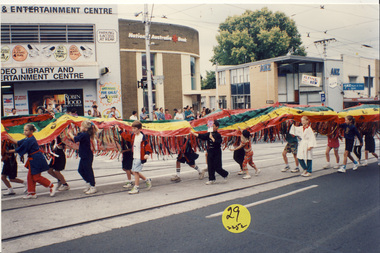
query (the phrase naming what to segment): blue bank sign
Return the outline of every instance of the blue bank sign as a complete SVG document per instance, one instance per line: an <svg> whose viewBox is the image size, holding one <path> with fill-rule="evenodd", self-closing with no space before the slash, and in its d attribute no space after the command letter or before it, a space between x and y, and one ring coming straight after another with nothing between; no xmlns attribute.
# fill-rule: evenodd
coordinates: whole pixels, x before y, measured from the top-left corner
<svg viewBox="0 0 380 253"><path fill-rule="evenodd" d="M364 90L364 83L344 83L343 86L343 90Z"/></svg>

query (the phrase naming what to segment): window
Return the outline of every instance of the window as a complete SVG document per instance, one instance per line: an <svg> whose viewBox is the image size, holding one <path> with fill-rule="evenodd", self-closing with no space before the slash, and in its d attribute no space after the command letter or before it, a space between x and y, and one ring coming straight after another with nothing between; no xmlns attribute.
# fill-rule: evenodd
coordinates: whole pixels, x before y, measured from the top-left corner
<svg viewBox="0 0 380 253"><path fill-rule="evenodd" d="M357 83L357 78L359 77L355 76L349 76L349 83Z"/></svg>
<svg viewBox="0 0 380 253"><path fill-rule="evenodd" d="M142 74L145 78L147 76L146 59L146 54L144 53L142 53ZM150 54L150 58L151 66L152 75L155 75L155 54Z"/></svg>
<svg viewBox="0 0 380 253"><path fill-rule="evenodd" d="M218 105L219 103L219 108L224 109L228 108L227 107L227 103L226 96L220 96L219 98Z"/></svg>
<svg viewBox="0 0 380 253"><path fill-rule="evenodd" d="M226 72L224 71L220 71L222 72L218 72L218 79L219 85L225 85L226 83L225 76Z"/></svg>
<svg viewBox="0 0 380 253"><path fill-rule="evenodd" d="M196 90L196 79L195 62L195 57L190 57L190 65L191 81L191 88L192 90Z"/></svg>
<svg viewBox="0 0 380 253"><path fill-rule="evenodd" d="M56 42L66 42L64 43L73 42L94 42L94 25L91 24L87 25L79 25L53 24L55 25L47 24L25 24L19 25L5 24L1 24L1 43L33 43Z"/></svg>

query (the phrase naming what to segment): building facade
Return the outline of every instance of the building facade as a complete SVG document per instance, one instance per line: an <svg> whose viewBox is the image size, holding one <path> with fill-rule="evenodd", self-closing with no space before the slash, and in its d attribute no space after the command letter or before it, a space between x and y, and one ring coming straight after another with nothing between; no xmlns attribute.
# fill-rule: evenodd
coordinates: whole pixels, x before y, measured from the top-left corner
<svg viewBox="0 0 380 253"><path fill-rule="evenodd" d="M2 96L2 115L7 115L12 108L16 108L18 114L23 115L36 113L36 109L39 105L49 109L57 109L61 108L63 112L67 110L75 109L79 115L87 115L87 111L92 109L92 105L96 103L103 117L107 117L111 107L116 107L118 113L122 114L120 75L119 40L117 9L117 5L28 5L11 4L2 6L1 25L1 74Z"/></svg>
<svg viewBox="0 0 380 253"><path fill-rule="evenodd" d="M289 55L235 66L218 67L217 80L216 98L219 108L230 109L238 109L259 108L276 103L308 105L319 105L323 104L337 110L343 109L343 100L342 91L340 84L343 82L341 73L342 65L342 60L330 60L322 61L324 59ZM202 95L202 100L208 101L207 95Z"/></svg>
<svg viewBox="0 0 380 253"><path fill-rule="evenodd" d="M151 68L154 81L152 87L153 107L161 108L167 108L171 114L174 108L182 108L187 105L192 106L197 110L200 106L201 100L200 96L201 90L199 56L199 32L192 28L184 26L160 23L150 23L151 47L150 45L151 61ZM148 108L148 94L145 86L146 74L146 55L145 32L145 26L142 22L138 21L119 19L120 43L120 57L123 110L123 118L129 118L133 111L141 112L142 107Z"/></svg>

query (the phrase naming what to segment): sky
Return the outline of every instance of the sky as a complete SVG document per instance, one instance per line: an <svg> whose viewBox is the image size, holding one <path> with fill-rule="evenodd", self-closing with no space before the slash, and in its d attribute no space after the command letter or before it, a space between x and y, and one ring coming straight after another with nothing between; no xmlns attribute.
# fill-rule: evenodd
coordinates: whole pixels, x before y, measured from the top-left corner
<svg viewBox="0 0 380 253"><path fill-rule="evenodd" d="M329 43L326 50L327 58L339 59L342 54L372 58L379 58L379 6L378 1L370 0L346 0L312 1L298 0L288 1L284 6L283 1L275 0L264 1L244 0L234 1L230 0L218 1L185 0L178 4L173 1L159 1L145 0L149 8L149 13L152 17L152 22L158 22L184 25L195 29L199 32L200 48L200 64L201 74L205 75L206 71L216 70L210 61L213 55L213 47L217 45L216 37L218 33L219 24L225 21L227 17L242 14L247 10L259 10L265 7L274 12L281 11L295 21L308 57L323 58L323 46L315 43L315 41L334 38L336 41ZM135 14L144 10L144 5L135 0L126 1L114 0L105 1L101 0L82 0L79 4L118 4L118 18L137 20L142 20L142 16L135 17ZM54 1L37 1L34 3L55 4L70 4L79 2L70 0ZM26 1L16 1L11 3L25 3Z"/></svg>

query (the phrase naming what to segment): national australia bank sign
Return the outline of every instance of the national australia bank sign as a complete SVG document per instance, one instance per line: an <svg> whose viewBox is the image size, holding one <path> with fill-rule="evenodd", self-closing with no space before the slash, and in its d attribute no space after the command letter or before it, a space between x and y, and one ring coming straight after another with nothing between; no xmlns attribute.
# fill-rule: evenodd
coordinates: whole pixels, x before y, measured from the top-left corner
<svg viewBox="0 0 380 253"><path fill-rule="evenodd" d="M150 39L153 40L174 41L172 42L187 42L187 38L180 37L176 35L171 36L169 35L164 36L160 35L154 35L152 34ZM128 38L137 39L145 39L145 35L144 34L136 33L129 33L128 36Z"/></svg>

